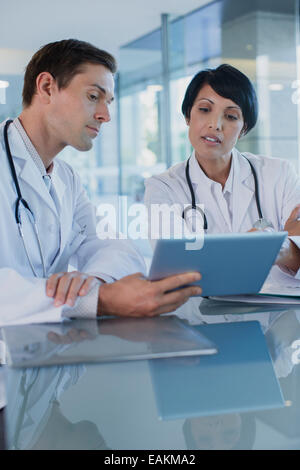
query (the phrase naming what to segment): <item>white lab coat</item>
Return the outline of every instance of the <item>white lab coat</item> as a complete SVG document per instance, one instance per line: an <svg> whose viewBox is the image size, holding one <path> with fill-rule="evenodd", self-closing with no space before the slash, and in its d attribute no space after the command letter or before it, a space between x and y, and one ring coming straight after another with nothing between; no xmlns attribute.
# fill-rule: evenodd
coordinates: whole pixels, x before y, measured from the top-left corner
<svg viewBox="0 0 300 470"><path fill-rule="evenodd" d="M46 264L47 277L56 272L67 271L69 263L81 271L96 275L109 281L137 272L145 272L144 260L129 240L101 240L97 237L95 211L82 186L79 178L68 164L59 159L55 158L52 180L57 196L58 210L41 177L38 169L14 126L10 125L8 132L8 138L22 194L29 204L35 216ZM62 317L62 307L53 307L53 300L45 295L45 283L36 238L26 215L22 218L25 241L32 261L40 277L34 279L17 227L14 213L17 196L6 155L3 134L4 122L0 126L0 205L1 209L0 230L0 303L1 307L0 318L0 326L19 323L46 322L60 321Z"/></svg>
<svg viewBox="0 0 300 470"><path fill-rule="evenodd" d="M10 450L25 449L29 449L33 446L39 438L48 422L54 405L69 387L74 386L86 372L86 367L82 364L74 365L53 366L45 368L24 368L23 370L10 368L6 371L7 377L6 383L9 400L6 411L7 415L7 445ZM63 448L63 442L61 442L61 448ZM60 428L56 428L57 433Z"/></svg>
<svg viewBox="0 0 300 470"><path fill-rule="evenodd" d="M255 197L255 189L254 180L249 163L237 150L233 148L232 157L232 165L229 177L232 177L232 192L230 209L222 194L221 185L210 180L201 169L193 152L190 162L190 176L196 199L196 204L203 204L208 223L208 233L236 233L250 230L259 217ZM258 179L260 202L263 216L272 223L275 231L282 231L286 221L291 212L300 201L300 181L291 165L287 160L264 157L248 153L244 153L254 166ZM172 167L162 174L153 176L145 181L145 202L150 213L151 205L165 203L169 205L180 204L176 212L174 224L183 225L182 212L185 206L191 204L191 196L185 175L186 161ZM285 281L286 285L299 284L300 273L298 272L295 277L282 272L276 265L272 270L272 281ZM149 230L154 238L162 238L161 224L153 225L153 220L149 219ZM290 237L300 247L300 237ZM153 239L152 246L156 245ZM191 225L187 229L191 230Z"/></svg>

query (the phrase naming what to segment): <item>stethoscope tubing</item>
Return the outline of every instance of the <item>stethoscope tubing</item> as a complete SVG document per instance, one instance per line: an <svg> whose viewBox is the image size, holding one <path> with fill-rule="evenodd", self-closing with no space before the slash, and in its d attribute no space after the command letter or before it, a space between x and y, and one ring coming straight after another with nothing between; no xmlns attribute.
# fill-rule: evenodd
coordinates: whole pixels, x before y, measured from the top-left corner
<svg viewBox="0 0 300 470"><path fill-rule="evenodd" d="M255 197L257 209L259 217L259 222L263 223L264 218L262 213L259 194L259 190L257 174L255 169L253 165L250 161L245 155L241 154L249 163L254 180L255 188ZM186 162L185 171L186 178L190 193L191 197L191 206L189 206L184 210L182 214L182 218L185 219L185 215L187 211L190 207L194 210L199 210L196 205L196 201L195 194L190 177L189 163L191 158L191 155ZM203 210L199 209L203 218L203 229L206 230L208 229L208 225L206 216Z"/></svg>
<svg viewBox="0 0 300 470"><path fill-rule="evenodd" d="M21 190L19 184L12 156L8 139L8 129L9 125L14 121L8 120L5 125L4 130L4 140L7 157L9 164L14 184L16 189L17 195L15 210L15 218L18 229L24 248L25 253L29 263L32 271L35 277L38 277L31 260L25 242L21 219L20 210L21 203L24 207L24 208L28 210L30 214L30 218L34 231L37 242L43 270L43 277L46 278L46 272L44 258L42 251L41 243L35 219L34 214L26 200L22 196Z"/></svg>

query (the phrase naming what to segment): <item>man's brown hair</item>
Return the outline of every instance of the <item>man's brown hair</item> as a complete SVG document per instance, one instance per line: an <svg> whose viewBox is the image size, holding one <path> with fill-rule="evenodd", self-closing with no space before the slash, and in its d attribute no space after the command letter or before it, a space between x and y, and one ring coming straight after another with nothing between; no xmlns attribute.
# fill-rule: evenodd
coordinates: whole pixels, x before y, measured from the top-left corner
<svg viewBox="0 0 300 470"><path fill-rule="evenodd" d="M71 80L76 74L81 72L83 66L88 63L106 66L105 67L113 73L116 72L117 66L115 58L107 52L98 48L87 42L74 39L69 39L50 43L40 48L33 56L27 66L25 72L23 91L23 104L24 108L29 106L36 91L36 79L39 74L43 72L48 72L53 76L57 83L59 89L67 87Z"/></svg>

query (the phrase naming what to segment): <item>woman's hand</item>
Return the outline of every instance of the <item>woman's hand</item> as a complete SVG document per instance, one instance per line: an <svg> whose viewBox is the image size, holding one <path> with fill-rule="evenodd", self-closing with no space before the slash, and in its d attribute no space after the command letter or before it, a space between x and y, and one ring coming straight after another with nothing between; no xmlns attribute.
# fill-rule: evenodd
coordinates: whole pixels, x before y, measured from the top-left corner
<svg viewBox="0 0 300 470"><path fill-rule="evenodd" d="M286 239L281 249L278 258L277 256L276 264L283 270L287 269L295 273L297 272L300 266L300 250L290 239ZM284 228L285 231L287 231L289 236L300 236L300 220L297 219L300 215L300 204L294 208L286 222Z"/></svg>
<svg viewBox="0 0 300 470"><path fill-rule="evenodd" d="M76 343L88 340L94 339L94 337L87 331L83 329L72 328L65 334L61 335L53 331L50 331L47 335L47 339L52 342L58 345L63 344L65 345L68 344Z"/></svg>
<svg viewBox="0 0 300 470"><path fill-rule="evenodd" d="M300 204L294 208L286 222L284 228L284 230L288 232L289 236L300 236L300 220L297 219L300 217Z"/></svg>
<svg viewBox="0 0 300 470"><path fill-rule="evenodd" d="M51 276L47 281L46 286L46 295L54 298L54 305L58 307L64 304L66 304L73 307L78 296L84 296L88 293L98 280L98 279L93 276L83 273L76 271L71 272L66 272L56 273Z"/></svg>

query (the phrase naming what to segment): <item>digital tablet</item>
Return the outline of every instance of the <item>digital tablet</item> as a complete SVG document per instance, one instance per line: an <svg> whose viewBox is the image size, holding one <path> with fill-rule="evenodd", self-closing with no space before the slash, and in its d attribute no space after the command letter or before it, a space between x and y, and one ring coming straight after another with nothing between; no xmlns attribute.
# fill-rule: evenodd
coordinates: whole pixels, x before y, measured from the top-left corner
<svg viewBox="0 0 300 470"><path fill-rule="evenodd" d="M97 322L93 320L75 320L58 324L41 324L10 326L3 328L3 336L6 344L8 365L12 367L28 367L83 363L97 363L116 362L174 357L208 355L217 353L217 348L213 342L208 339L194 327L173 315L149 318L104 318Z"/></svg>
<svg viewBox="0 0 300 470"><path fill-rule="evenodd" d="M262 286L278 254L284 240L288 232L250 232L252 233L228 234L209 234L204 236L204 243L202 248L197 250L188 250L192 240L176 239L169 240L165 239L158 240L155 249L149 274L149 280L159 280L171 275L187 272L196 271L201 273L202 279L194 284L202 286L202 297L258 293Z"/></svg>
<svg viewBox="0 0 300 470"><path fill-rule="evenodd" d="M184 362L175 358L150 361L150 370L159 419L164 420L184 419L203 416L217 416L221 414L243 413L276 408L284 408L284 399L279 382L274 370L271 357L259 322L254 321L201 325L194 327L218 345L219 354L215 356L209 356L198 358L187 358ZM206 430L209 421L205 421Z"/></svg>

